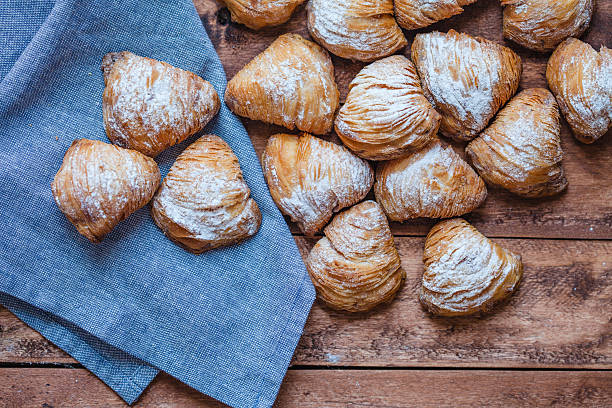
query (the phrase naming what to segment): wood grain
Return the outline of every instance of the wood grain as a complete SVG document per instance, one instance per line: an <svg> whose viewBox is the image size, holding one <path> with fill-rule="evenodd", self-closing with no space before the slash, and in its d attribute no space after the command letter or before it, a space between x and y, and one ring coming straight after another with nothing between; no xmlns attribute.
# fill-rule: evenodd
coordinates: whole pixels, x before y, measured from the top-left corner
<svg viewBox="0 0 612 408"><path fill-rule="evenodd" d="M274 407L318 408L361 407L404 407L409 406L432 407L480 406L495 407L518 406L550 406L573 407L580 406L603 407L612 405L612 373L599 371L581 372L548 372L538 371L436 370L289 370ZM0 405L7 408L40 407L48 408L86 406L91 408L102 407L126 407L119 397L85 369L26 369L0 368ZM224 405L193 390L167 375L161 374L144 393L134 407L201 407L220 408Z"/></svg>
<svg viewBox="0 0 612 408"><path fill-rule="evenodd" d="M479 318L435 318L421 309L415 294L423 268L421 259L424 238L400 237L396 242L408 278L395 301L368 314L349 315L333 311L316 302L294 357L293 364L319 366L476 367L493 367L612 368L612 326L610 302L612 298L612 242L600 241L500 239L496 242L522 255L525 263L524 279L517 294L492 314ZM22 323L5 309L0 309L0 362L75 362L71 358ZM316 240L296 237L304 257Z"/></svg>
<svg viewBox="0 0 612 408"><path fill-rule="evenodd" d="M494 237L515 237L612 239L612 183L607 182L612 170L612 147L609 134L592 145L585 145L578 142L571 136L567 124L563 121L562 138L565 155L564 164L569 182L569 190L560 196L542 200L521 199L499 188L491 188L484 206L465 217L485 234ZM226 70L229 79L233 77L244 65L265 48L279 35L286 32L295 32L309 38L305 22L306 11L301 6L289 22L279 27L255 31L230 21L228 10L214 0L195 0L196 7ZM524 68L520 89L535 87L546 87L545 68L549 54L536 53L525 49L502 38L502 10L498 0L481 0L467 8L464 13L421 30L406 33L410 44L416 32L427 32L433 30L446 31L453 29L497 41L510 47L522 57ZM598 49L602 43L612 47L609 21L612 21L612 1L598 1L591 29L581 38ZM342 101L348 92L348 84L364 65L333 56L333 60ZM244 123L250 135L257 152L261 154L270 135L288 130L279 127L245 119ZM395 235L423 236L436 221L420 219L401 224L393 222L392 229ZM292 232L298 233L297 227L291 223ZM327 138L339 142L334 134ZM464 146L455 144L458 150L462 150ZM405 52L409 54L409 45Z"/></svg>

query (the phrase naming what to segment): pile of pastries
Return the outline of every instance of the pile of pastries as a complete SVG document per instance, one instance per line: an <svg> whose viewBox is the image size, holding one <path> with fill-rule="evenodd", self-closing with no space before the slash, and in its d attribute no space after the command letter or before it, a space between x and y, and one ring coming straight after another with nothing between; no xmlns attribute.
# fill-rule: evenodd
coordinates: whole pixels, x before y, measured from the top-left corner
<svg viewBox="0 0 612 408"><path fill-rule="evenodd" d="M517 289L523 274L522 258L488 239L461 217L484 204L488 185L500 187L527 199L557 195L567 188L560 134L561 113L578 141L592 144L612 127L612 52L604 46L599 52L576 38L588 27L593 11L593 0L503 0L503 35L519 45L541 52L552 51L546 71L548 88L519 89L523 62L513 50L495 42L456 31L417 33L408 51L398 54L408 44L403 30L419 29L457 14L476 0L310 0L307 6L307 24L313 42L297 34L283 34L228 81L223 102L237 115L277 125L302 133L271 135L260 161L274 203L308 236L323 234L304 261L320 299L334 309L362 313L394 298L406 276L388 223L424 218L442 219L427 235L423 256L424 268L419 295L422 305L433 314L455 316L486 312ZM51 187L58 206L82 235L97 243L127 216L151 201L151 217L168 238L195 254L238 242L256 234L262 217L242 176L238 160L226 142L216 135L202 136L183 151L160 186L160 174L153 156L201 131L219 109L220 97L210 84L194 74L158 61L123 52L104 55L102 67L104 78L103 110L107 136L113 144L82 139L72 144ZM283 24L304 0L223 0L235 21L254 29ZM369 63L352 80L345 103L341 105L330 54ZM464 160L447 141L466 143ZM342 144L319 138L335 131ZM365 198L373 188L374 201Z"/></svg>

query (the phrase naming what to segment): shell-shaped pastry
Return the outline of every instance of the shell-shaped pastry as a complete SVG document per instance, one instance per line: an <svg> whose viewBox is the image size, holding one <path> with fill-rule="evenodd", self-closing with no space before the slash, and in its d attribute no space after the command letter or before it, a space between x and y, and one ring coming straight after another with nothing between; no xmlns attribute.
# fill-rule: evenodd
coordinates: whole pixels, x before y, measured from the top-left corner
<svg viewBox="0 0 612 408"><path fill-rule="evenodd" d="M361 157L372 160L388 160L402 156L407 152L423 147L435 138L441 118L424 95L414 64L406 57L397 55L388 57L373 63L363 68L351 83L346 101L340 110L335 123L335 129L342 141L354 152Z"/></svg>
<svg viewBox="0 0 612 408"><path fill-rule="evenodd" d="M592 143L605 134L612 125L612 51L604 46L597 52L588 44L573 38L568 38L553 53L548 62L546 75L549 87L555 96L560 109L571 128L575 137L583 143Z"/></svg>
<svg viewBox="0 0 612 408"><path fill-rule="evenodd" d="M560 138L559 111L554 97L548 90L541 88L523 90L509 102L499 113L494 122L466 147L466 153L480 174L488 183L502 187L516 194L530 198L554 195L565 189L568 183L561 162L563 155Z"/></svg>
<svg viewBox="0 0 612 408"><path fill-rule="evenodd" d="M305 262L306 266L319 298L333 308L350 312L362 312L367 311L384 302L391 301L405 278L405 274L386 218L380 206L375 201L365 201L335 216L331 223L324 230L325 236L316 243Z"/></svg>
<svg viewBox="0 0 612 408"><path fill-rule="evenodd" d="M561 42L569 37L579 37L588 27L593 12L594 0L501 0L501 5L505 6L503 14L503 36L527 48L543 52L552 50Z"/></svg>
<svg viewBox="0 0 612 408"><path fill-rule="evenodd" d="M412 45L412 60L415 64L420 77L425 95L442 116L440 131L443 135L459 141L471 140L486 127L489 121L499 109L516 91L519 85L522 68L521 60L512 50L491 41L451 30L447 33L433 32L422 34L417 34Z"/></svg>
<svg viewBox="0 0 612 408"><path fill-rule="evenodd" d="M415 218L445 218L458 216L471 212L482 204L486 198L487 192L484 182L472 168L449 146L443 144L437 139L428 146L403 158L381 163L376 170L376 182L374 188L376 199L383 207L388 217L394 221L403 221Z"/></svg>
<svg viewBox="0 0 612 408"><path fill-rule="evenodd" d="M493 305L507 297L516 290L523 274L523 266L521 257L503 248L490 240L463 219L449 219L441 222L434 226L426 238L423 260L425 265L419 297L422 304L432 313L444 316L460 316L489 311Z"/></svg>
<svg viewBox="0 0 612 408"><path fill-rule="evenodd" d="M473 3L477 0L394 0L396 18L400 26L409 30L413 30L428 26L438 21L449 18L464 11L462 7Z"/></svg>
<svg viewBox="0 0 612 408"><path fill-rule="evenodd" d="M334 68L328 53L315 43L306 40L298 34L285 34L276 39L270 46L251 61L229 81L225 95L225 103L236 114L255 120L259 120L292 129L296 128L303 131L318 134L325 134L331 131L335 113L339 104L339 94L334 77Z"/></svg>
<svg viewBox="0 0 612 408"><path fill-rule="evenodd" d="M272 197L281 211L292 219L306 235L312 235L321 230L335 212L359 202L367 195L373 183L373 171L367 162L354 155L344 147L306 134L299 136L284 134L280 134L270 137L262 157L263 169Z"/></svg>
<svg viewBox="0 0 612 408"><path fill-rule="evenodd" d="M243 24L252 29L258 30L264 27L280 25L288 21L297 6L304 2L304 0L220 0L226 5L230 12L232 20L238 23Z"/></svg>
<svg viewBox="0 0 612 408"><path fill-rule="evenodd" d="M160 172L154 160L134 150L125 149L95 140L80 139L74 141L64 156L63 162L51 185L54 198L59 208L80 233L92 242L98 243L119 223L151 200L160 182Z"/></svg>
<svg viewBox="0 0 612 408"><path fill-rule="evenodd" d="M393 54L407 45L407 40L394 19L393 0L310 0L307 7L307 18L309 31L313 39L334 54L347 59L369 62Z"/></svg>
<svg viewBox="0 0 612 408"><path fill-rule="evenodd" d="M113 143L123 147L133 149L152 157L203 129L219 110L220 106L219 96L211 84L193 73L172 66L167 63L143 57L125 51L105 54L102 64L105 86L103 97L103 114L107 136Z"/></svg>
<svg viewBox="0 0 612 408"><path fill-rule="evenodd" d="M206 135L199 138L180 154L164 179L160 188L153 201L151 213L155 222L168 238L191 252L198 254L211 249L236 243L256 234L261 223L261 213L256 203L250 196L250 190L243 178L238 159L225 141L214 135Z"/></svg>

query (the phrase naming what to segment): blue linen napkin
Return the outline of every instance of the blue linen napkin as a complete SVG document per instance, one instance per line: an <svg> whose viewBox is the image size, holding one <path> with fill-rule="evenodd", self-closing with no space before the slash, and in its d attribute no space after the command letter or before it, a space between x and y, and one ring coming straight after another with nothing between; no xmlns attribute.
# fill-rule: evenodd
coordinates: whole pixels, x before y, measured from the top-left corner
<svg viewBox="0 0 612 408"><path fill-rule="evenodd" d="M224 106L205 131L222 137L237 154L247 182L264 218L257 236L240 244L195 256L172 244L151 221L148 205L125 220L97 246L83 238L56 207L49 187L68 147L77 137L107 141L104 130L101 103L104 85L99 66L106 52L127 50L195 72L214 85L222 99L226 83L224 70L190 0L112 0L1 0L0 9L0 214L3 225L0 236L0 302L39 332L72 355L117 392L128 404L135 400L160 369L222 402L237 407L267 407L273 404L314 299L314 291L293 238L269 194L256 154L241 122ZM178 155L194 138L190 139L156 157L163 177Z"/></svg>

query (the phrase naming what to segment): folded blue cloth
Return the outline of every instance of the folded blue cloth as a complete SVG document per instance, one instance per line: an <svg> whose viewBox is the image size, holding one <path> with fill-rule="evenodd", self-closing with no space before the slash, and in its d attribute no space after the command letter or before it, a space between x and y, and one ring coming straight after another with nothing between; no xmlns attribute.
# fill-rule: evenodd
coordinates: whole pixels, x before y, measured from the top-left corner
<svg viewBox="0 0 612 408"><path fill-rule="evenodd" d="M4 0L0 1L0 118L0 213L3 225L0 235L0 302L91 370L131 404L160 369L200 391L234 407L265 407L272 406L314 299L314 291L294 241L282 217L270 197L259 163L243 124L224 107L205 131L221 136L237 154L247 182L263 216L262 227L255 237L237 245L195 256L171 243L153 223L146 206L121 223L101 244L94 245L78 234L53 202L50 185L68 147L77 137L107 141L104 130L101 103L104 85L99 63L106 52L127 50L195 72L213 84L222 98L226 83L224 70L190 0L58 0ZM176 158L194 137L156 157L163 177Z"/></svg>

